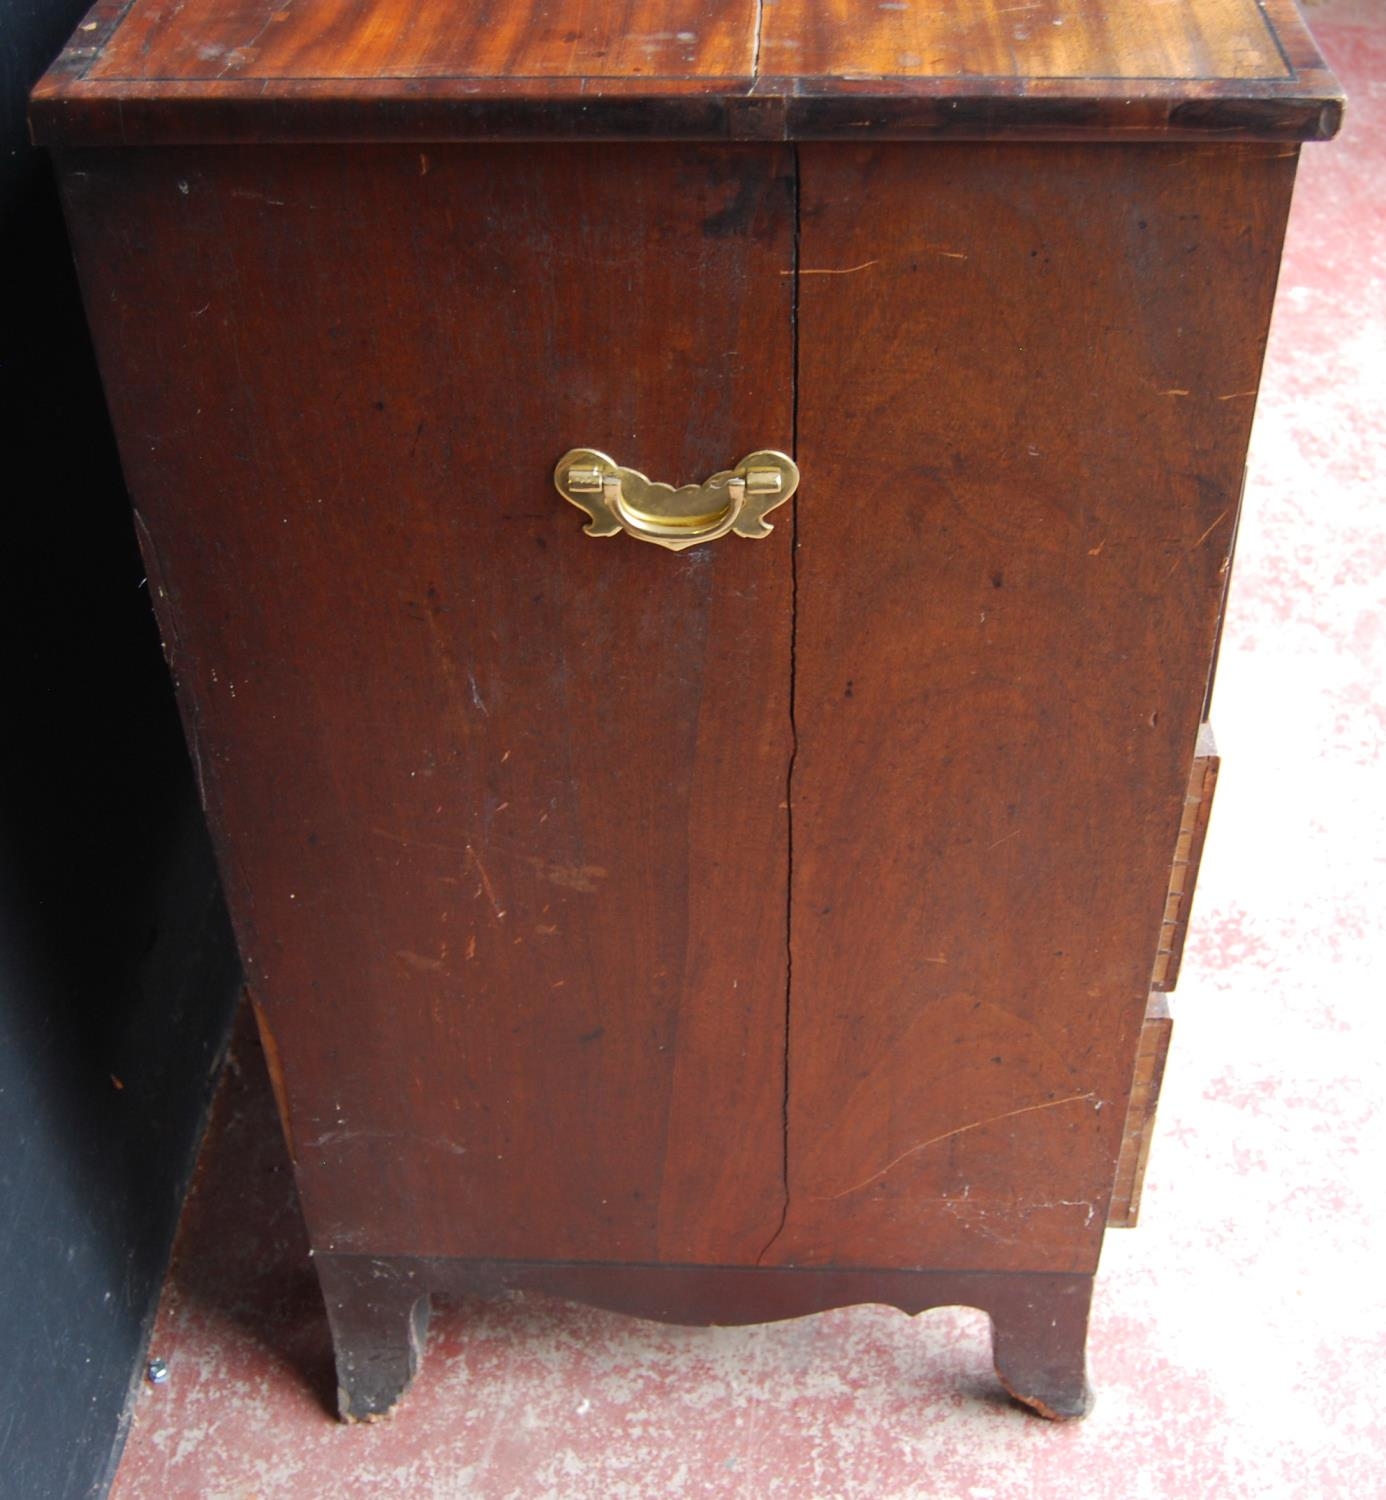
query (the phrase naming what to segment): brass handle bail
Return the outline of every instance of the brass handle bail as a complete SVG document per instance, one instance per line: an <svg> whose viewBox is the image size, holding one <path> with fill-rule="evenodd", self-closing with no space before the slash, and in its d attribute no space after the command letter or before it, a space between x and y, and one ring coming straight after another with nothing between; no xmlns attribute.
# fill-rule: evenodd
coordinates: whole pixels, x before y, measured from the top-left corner
<svg viewBox="0 0 1386 1500"><path fill-rule="evenodd" d="M559 494L591 517L584 533L595 538L623 533L677 551L733 533L754 539L768 536L773 529L764 516L792 496L800 480L795 461L777 450L759 450L747 456L732 470L719 472L700 484L677 487L649 480L642 472L620 466L599 450L580 448L567 452L555 468L554 482Z"/></svg>

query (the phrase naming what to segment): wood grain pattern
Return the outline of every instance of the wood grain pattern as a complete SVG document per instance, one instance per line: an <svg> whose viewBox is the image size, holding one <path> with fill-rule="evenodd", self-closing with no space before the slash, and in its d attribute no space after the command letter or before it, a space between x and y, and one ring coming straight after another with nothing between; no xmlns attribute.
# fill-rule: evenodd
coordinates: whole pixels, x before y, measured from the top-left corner
<svg viewBox="0 0 1386 1500"><path fill-rule="evenodd" d="M790 529L674 555L624 538L593 541L551 485L552 465L568 447L590 443L671 482L702 478L757 447L790 445L793 216L789 154L777 148L553 148L539 152L457 148L82 154L65 163L65 191L116 425L251 985L275 1044L306 1216L318 1249L644 1260L746 1261L769 1239L781 1209Z"/></svg>
<svg viewBox="0 0 1386 1500"><path fill-rule="evenodd" d="M1137 1224L1146 1167L1155 1126L1157 1108L1172 1035L1172 1022L1167 1002L1162 994L1151 993L1141 1032L1114 1187L1107 1217L1108 1227L1133 1227Z"/></svg>
<svg viewBox="0 0 1386 1500"><path fill-rule="evenodd" d="M1266 148L861 147L802 147L798 534L787 1219L765 1262L1091 1271L1097 1259L1197 730L1294 167L1291 155Z"/></svg>
<svg viewBox="0 0 1386 1500"><path fill-rule="evenodd" d="M780 0L762 10L751 0L627 0L594 8L583 0L481 4L461 10L417 0L322 0L310 7L253 0L136 0L88 76L123 80L320 79L470 77L716 78L752 75L760 57L766 72L812 77L1284 78L1288 69L1256 0L1176 0L1154 7L1145 0L1033 0L1019 7L1002 0L955 0L948 5L882 7L857 0Z"/></svg>
<svg viewBox="0 0 1386 1500"><path fill-rule="evenodd" d="M761 48L766 71L794 72L804 77L1099 79L1115 78L1224 79L1287 77L1288 69L1257 0L1178 0L1154 6L1142 0L956 0L944 5L866 4L859 0L779 0L767 10Z"/></svg>
<svg viewBox="0 0 1386 1500"><path fill-rule="evenodd" d="M310 7L214 0L101 0L35 92L30 115L37 138L54 145L337 139L835 139L840 137L1114 139L1322 139L1338 129L1343 97L1289 0L1030 0L1021 7L994 0L956 0L944 6L737 0L655 0L594 8L581 0L457 11L415 0L324 0Z"/></svg>
<svg viewBox="0 0 1386 1500"><path fill-rule="evenodd" d="M311 5L261 0L136 0L89 75L94 78L192 80L240 78L331 79L451 77L574 77L681 78L748 76L754 68L758 10L755 0L626 0L594 6L585 0L484 0L465 6L440 5L431 0L318 0Z"/></svg>

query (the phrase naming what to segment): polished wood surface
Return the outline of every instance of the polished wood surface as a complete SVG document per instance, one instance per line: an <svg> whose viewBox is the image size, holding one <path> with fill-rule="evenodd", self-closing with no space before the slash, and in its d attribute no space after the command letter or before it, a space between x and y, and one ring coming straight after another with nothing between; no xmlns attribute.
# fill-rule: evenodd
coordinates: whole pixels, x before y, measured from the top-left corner
<svg viewBox="0 0 1386 1500"><path fill-rule="evenodd" d="M1280 148L801 147L797 541L787 1217L765 1263L961 1266L1083 1272L1095 1266L1188 786L1295 162Z"/></svg>
<svg viewBox="0 0 1386 1500"><path fill-rule="evenodd" d="M675 555L623 538L593 540L550 482L557 456L587 442L673 483L702 478L760 446L791 444L793 158L784 148L551 148L88 154L66 162L66 197L116 426L252 990L281 1091L310 1233L318 1250L600 1259L752 1261L774 1231L782 1204L791 525Z"/></svg>
<svg viewBox="0 0 1386 1500"><path fill-rule="evenodd" d="M90 73L91 78L188 80L253 79L499 78L724 78L750 75L756 64L758 0L578 0L487 0L461 5L428 0L316 0L310 5L242 0L135 0Z"/></svg>
<svg viewBox="0 0 1386 1500"><path fill-rule="evenodd" d="M1257 0L1040 0L1018 7L1007 0L954 0L950 3L885 7L860 0L779 0L763 8L751 0L631 0L594 7L585 0L444 5L428 0L319 0L311 6L257 0L136 0L88 76L124 80L459 78L730 78L763 71L803 77L1240 78L1284 78L1289 70Z"/></svg>
<svg viewBox="0 0 1386 1500"><path fill-rule="evenodd" d="M780 0L766 8L761 46L765 69L811 77L858 77L931 78L979 76L996 79L1266 79L1287 77L1287 66L1257 0L1177 0L1153 6L1148 0L1035 0L1018 6L1011 0L952 0L946 4L884 5L857 0Z"/></svg>
<svg viewBox="0 0 1386 1500"><path fill-rule="evenodd" d="M39 139L65 145L201 140L672 138L713 140L896 137L1178 139L1188 137L1311 139L1333 135L1341 114L1341 95L1289 0L1035 0L1020 7L997 0L901 5L815 0L634 0L594 7L581 0L461 9L413 0L321 0L311 5L250 4L248 0L101 0L35 93L31 117Z"/></svg>

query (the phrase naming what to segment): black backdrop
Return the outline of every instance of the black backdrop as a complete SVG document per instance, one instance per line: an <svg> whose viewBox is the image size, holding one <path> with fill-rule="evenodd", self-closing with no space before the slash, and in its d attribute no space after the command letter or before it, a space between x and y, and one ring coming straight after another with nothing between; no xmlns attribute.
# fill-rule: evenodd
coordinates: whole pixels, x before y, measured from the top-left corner
<svg viewBox="0 0 1386 1500"><path fill-rule="evenodd" d="M84 0L0 0L0 611L0 1495L47 1500L104 1493L237 985L234 960L152 616L48 162L28 144L24 103L29 89L81 18Z"/></svg>

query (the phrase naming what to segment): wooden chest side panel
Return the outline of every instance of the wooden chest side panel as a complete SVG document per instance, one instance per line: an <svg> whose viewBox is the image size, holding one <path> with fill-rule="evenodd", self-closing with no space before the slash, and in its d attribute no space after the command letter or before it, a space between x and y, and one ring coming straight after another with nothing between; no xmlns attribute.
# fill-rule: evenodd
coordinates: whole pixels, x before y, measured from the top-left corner
<svg viewBox="0 0 1386 1500"><path fill-rule="evenodd" d="M111 404L252 986L279 1061L304 1208L319 1249L471 1256L746 1262L767 1242L781 1212L790 528L675 555L625 538L593 540L550 482L559 455L586 444L671 482L703 478L758 447L791 443L792 176L786 148L440 148L92 152L65 161L65 189Z"/></svg>
<svg viewBox="0 0 1386 1500"><path fill-rule="evenodd" d="M767 1261L1091 1271L1100 1245L1198 725L1294 166L1293 153L1269 148L876 147L851 150L802 146L798 540L787 1222Z"/></svg>

